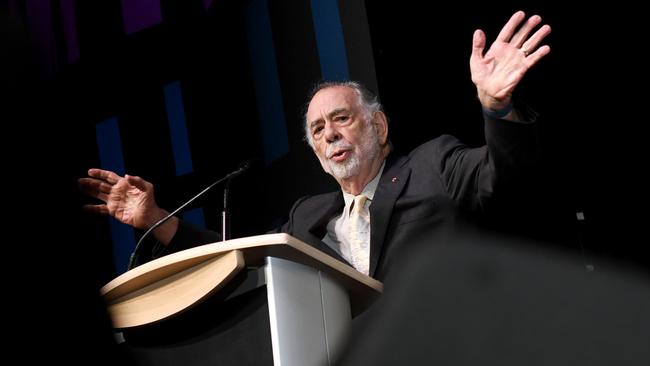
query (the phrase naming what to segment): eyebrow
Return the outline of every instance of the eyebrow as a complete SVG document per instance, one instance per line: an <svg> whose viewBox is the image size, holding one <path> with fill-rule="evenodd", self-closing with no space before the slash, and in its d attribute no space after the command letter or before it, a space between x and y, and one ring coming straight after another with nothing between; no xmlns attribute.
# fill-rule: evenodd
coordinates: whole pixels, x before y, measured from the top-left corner
<svg viewBox="0 0 650 366"><path fill-rule="evenodd" d="M334 116L341 113L348 112L349 112L349 109L347 108L337 108L330 112L329 112L327 116L331 119ZM322 118L319 118L319 119L312 121L309 124L310 128L314 127L315 124L322 121Z"/></svg>

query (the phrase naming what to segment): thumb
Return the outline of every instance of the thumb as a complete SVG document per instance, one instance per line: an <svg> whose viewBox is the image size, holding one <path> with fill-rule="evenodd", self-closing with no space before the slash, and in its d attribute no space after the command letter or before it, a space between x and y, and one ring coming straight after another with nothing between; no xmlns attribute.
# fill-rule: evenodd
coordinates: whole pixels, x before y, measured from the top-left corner
<svg viewBox="0 0 650 366"><path fill-rule="evenodd" d="M482 30L478 29L473 33L472 52L471 57L475 57L482 58L483 56L483 51L485 47L486 42L486 38L484 33Z"/></svg>
<svg viewBox="0 0 650 366"><path fill-rule="evenodd" d="M149 186L150 184L145 180L137 176L125 175L125 179L126 179L128 183L143 191L148 191L149 189L148 185Z"/></svg>

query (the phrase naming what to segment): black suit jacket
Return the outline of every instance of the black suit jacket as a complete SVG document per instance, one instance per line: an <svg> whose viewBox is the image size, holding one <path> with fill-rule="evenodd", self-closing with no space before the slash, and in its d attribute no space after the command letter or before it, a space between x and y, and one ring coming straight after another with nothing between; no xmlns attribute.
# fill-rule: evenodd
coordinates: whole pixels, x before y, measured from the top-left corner
<svg viewBox="0 0 650 366"><path fill-rule="evenodd" d="M398 251L409 250L408 245L427 232L438 230L456 221L459 208L474 211L486 209L495 194L517 169L534 161L537 155L536 123L521 123L485 118L486 145L478 148L469 148L452 136L444 135L423 144L415 149L407 156L389 157L370 207L371 227L370 276L382 279L390 266L390 261ZM336 250L322 242L328 222L343 211L344 203L342 191L300 198L291 209L288 222L273 232L285 232L340 260L346 262ZM198 229L182 222L177 233L164 252L181 250L193 246L220 240L218 233Z"/></svg>

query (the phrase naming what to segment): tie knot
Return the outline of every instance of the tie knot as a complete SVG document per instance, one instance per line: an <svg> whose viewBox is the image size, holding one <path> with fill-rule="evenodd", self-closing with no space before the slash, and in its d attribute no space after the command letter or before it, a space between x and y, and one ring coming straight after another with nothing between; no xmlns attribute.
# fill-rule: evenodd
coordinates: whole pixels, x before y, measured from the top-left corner
<svg viewBox="0 0 650 366"><path fill-rule="evenodd" d="M363 209L368 198L366 196L362 195L358 195L354 197L354 204L352 210L353 214L359 214Z"/></svg>

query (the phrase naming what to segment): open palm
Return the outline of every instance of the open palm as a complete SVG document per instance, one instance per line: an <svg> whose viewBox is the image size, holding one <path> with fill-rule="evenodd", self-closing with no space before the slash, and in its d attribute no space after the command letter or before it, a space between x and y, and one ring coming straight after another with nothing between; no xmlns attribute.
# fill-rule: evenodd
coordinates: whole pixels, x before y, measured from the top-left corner
<svg viewBox="0 0 650 366"><path fill-rule="evenodd" d="M152 223L151 212L157 212L157 205L154 198L154 189L152 184L138 177L126 175L122 177L113 172L99 169L90 169L88 173L89 178L83 178L79 180L80 187L89 195L104 202L103 204L83 206L86 210L96 213L111 215L121 222L142 229L148 228Z"/></svg>
<svg viewBox="0 0 650 366"><path fill-rule="evenodd" d="M470 60L470 67L472 80L476 86L481 104L485 107L493 109L499 109L510 103L512 92L529 69L543 57L550 52L550 47L546 45L538 47L540 43L551 31L550 26L545 25L538 29L533 35L529 37L530 32L541 23L541 17L536 15L532 16L520 27L520 23L524 20L525 16L524 12L520 11L513 15L503 28L496 39L487 52L483 53L486 43L486 36L482 30L475 30L473 38L473 48Z"/></svg>

